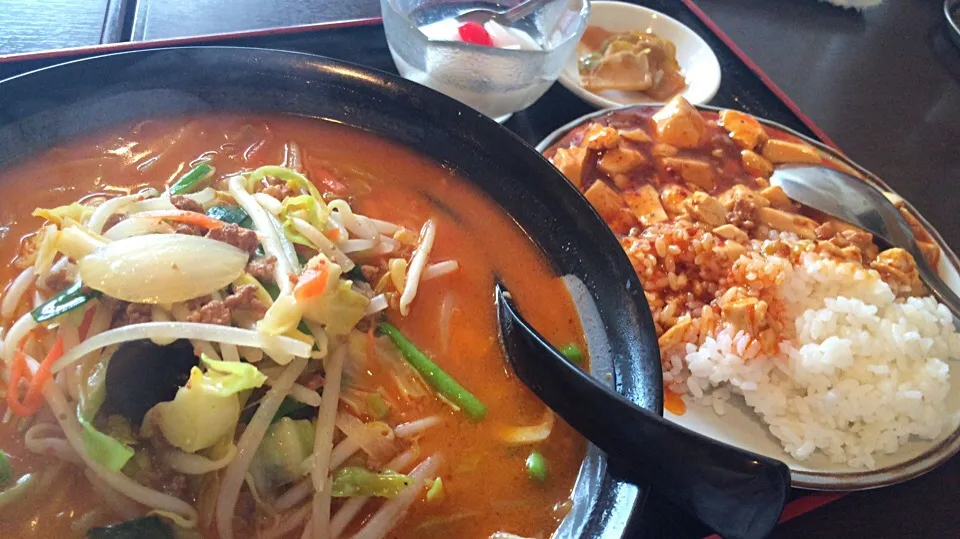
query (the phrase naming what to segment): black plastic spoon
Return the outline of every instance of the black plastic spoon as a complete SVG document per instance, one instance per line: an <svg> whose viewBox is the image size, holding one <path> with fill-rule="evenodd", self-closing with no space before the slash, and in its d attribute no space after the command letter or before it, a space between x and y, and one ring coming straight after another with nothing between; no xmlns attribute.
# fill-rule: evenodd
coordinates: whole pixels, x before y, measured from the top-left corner
<svg viewBox="0 0 960 539"><path fill-rule="evenodd" d="M612 472L625 481L647 485L728 539L751 539L767 536L776 524L784 506L790 485L789 469L782 462L721 443L683 428L634 404L601 384L565 358L520 316L502 285L498 284L495 291L501 340L513 369L521 381L572 427L607 454Z"/></svg>

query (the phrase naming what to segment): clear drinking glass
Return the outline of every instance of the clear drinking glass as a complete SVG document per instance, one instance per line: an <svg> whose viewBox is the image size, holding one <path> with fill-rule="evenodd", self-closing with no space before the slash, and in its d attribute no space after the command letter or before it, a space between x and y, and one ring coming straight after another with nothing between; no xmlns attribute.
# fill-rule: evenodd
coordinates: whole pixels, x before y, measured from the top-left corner
<svg viewBox="0 0 960 539"><path fill-rule="evenodd" d="M467 2L452 0L381 0L382 17L388 45L399 72L404 77L450 96L501 122L515 112L530 106L555 82L583 34L589 13L589 0L559 0L547 2L530 15L513 24L511 28L528 34L541 50L517 50L488 47L453 41L431 41L418 29L428 24L452 18L465 11L478 8L501 10L517 5L521 0Z"/></svg>

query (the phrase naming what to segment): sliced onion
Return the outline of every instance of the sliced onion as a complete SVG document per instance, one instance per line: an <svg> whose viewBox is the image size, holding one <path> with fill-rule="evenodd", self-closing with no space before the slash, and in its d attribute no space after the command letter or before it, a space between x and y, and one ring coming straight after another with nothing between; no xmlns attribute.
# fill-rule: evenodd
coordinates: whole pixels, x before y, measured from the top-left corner
<svg viewBox="0 0 960 539"><path fill-rule="evenodd" d="M275 216L280 214L282 207L282 202L265 193L260 192L252 195L256 202L267 211Z"/></svg>
<svg viewBox="0 0 960 539"><path fill-rule="evenodd" d="M242 274L249 258L248 253L229 244L203 237L175 234L154 234L132 238L128 238L107 244L81 259L78 265L81 278L85 284L114 298L137 303L174 303L210 294L228 285Z"/></svg>
<svg viewBox="0 0 960 539"><path fill-rule="evenodd" d="M196 202L206 209L216 201L218 197L216 190L210 187L208 187L195 193L182 195Z"/></svg>
<svg viewBox="0 0 960 539"><path fill-rule="evenodd" d="M339 412L336 419L336 425L348 439L352 439L359 447L376 461L383 463L396 454L397 447L392 438L394 433L387 425L381 422L364 423L359 419L349 413Z"/></svg>
<svg viewBox="0 0 960 539"><path fill-rule="evenodd" d="M133 203L126 207L126 214L131 215L147 211L170 210L176 209L168 198L151 198L143 201Z"/></svg>
<svg viewBox="0 0 960 539"><path fill-rule="evenodd" d="M161 234L173 232L173 228L161 219L154 218L129 217L109 229L103 236L114 241L136 236L140 236L150 234Z"/></svg>
<svg viewBox="0 0 960 539"><path fill-rule="evenodd" d="M35 281L36 274L32 266L22 271L13 281L8 288L0 305L0 314L4 318L11 318L14 314L17 308L26 292Z"/></svg>
<svg viewBox="0 0 960 539"><path fill-rule="evenodd" d="M397 425L394 429L397 437L402 438L412 438L417 436L427 430L441 423L443 419L439 416L429 416L420 419Z"/></svg>
<svg viewBox="0 0 960 539"><path fill-rule="evenodd" d="M29 312L19 318L9 329L4 338L2 354L3 358L8 365L12 362L14 354L19 343L24 337L38 325Z"/></svg>
<svg viewBox="0 0 960 539"><path fill-rule="evenodd" d="M274 274L275 280L281 288L281 291L290 291L292 286L288 277L290 273L299 274L299 263L295 267L288 257L283 244L286 240L282 232L277 230L273 224L277 220L267 213L246 189L244 177L239 175L229 178L229 190L238 204L244 209L251 218L257 231L261 234L262 242L266 254L278 258Z"/></svg>
<svg viewBox="0 0 960 539"><path fill-rule="evenodd" d="M134 203L142 200L148 197L154 197L158 195L157 190L150 189L141 193L113 198L105 201L97 207L91 215L86 225L92 233L100 234L104 226L111 216Z"/></svg>
<svg viewBox="0 0 960 539"><path fill-rule="evenodd" d="M380 294L370 299L369 303L365 309L364 315L367 316L377 313L386 309L389 305L387 300L385 294Z"/></svg>
<svg viewBox="0 0 960 539"><path fill-rule="evenodd" d="M354 236L369 239L373 239L377 237L378 233L373 223L365 217L354 214L350 205L346 201L337 199L330 202L329 205L330 209L337 212L340 221L349 232Z"/></svg>
<svg viewBox="0 0 960 539"><path fill-rule="evenodd" d="M548 438L555 423L555 415L551 410L547 409L540 424L531 426L513 427L501 427L499 435L505 442L513 444L532 444L544 441Z"/></svg>
<svg viewBox="0 0 960 539"><path fill-rule="evenodd" d="M172 449L164 454L164 461L170 468L177 472L189 475L201 475L224 468L233 460L237 452L237 447L231 443L227 449L226 453L221 457L217 459L211 459L195 453L188 453L178 449Z"/></svg>
<svg viewBox="0 0 960 539"><path fill-rule="evenodd" d="M273 358L276 351L285 356L309 357L311 346L305 342L282 336L271 337L252 330L209 324L182 322L149 322L130 325L110 330L87 339L62 356L53 366L53 372L57 372L88 353L114 344L143 339L196 339L204 341L227 343L239 346L257 347L263 349Z"/></svg>
<svg viewBox="0 0 960 539"><path fill-rule="evenodd" d="M347 254L360 251L368 250L372 248L376 245L375 241L370 239L350 239L339 244L341 251Z"/></svg>
<svg viewBox="0 0 960 539"><path fill-rule="evenodd" d="M425 267L421 276L421 281L426 281L452 273L459 269L459 265L457 261L451 260L431 264Z"/></svg>
<svg viewBox="0 0 960 539"><path fill-rule="evenodd" d="M433 246L436 234L436 226L432 220L428 220L423 226L420 235L420 240L418 245L412 256L407 269L406 279L399 303L399 308L401 315L406 316L409 312L411 302L415 299L418 289L423 270Z"/></svg>
<svg viewBox="0 0 960 539"><path fill-rule="evenodd" d="M355 268L355 263L340 250L334 243L315 227L306 221L300 218L294 217L292 220L297 231L305 237L322 252L340 266L345 273Z"/></svg>
<svg viewBox="0 0 960 539"><path fill-rule="evenodd" d="M373 224L377 231L383 234L391 236L398 231L402 229L402 227L393 223L367 217L366 218L369 222Z"/></svg>

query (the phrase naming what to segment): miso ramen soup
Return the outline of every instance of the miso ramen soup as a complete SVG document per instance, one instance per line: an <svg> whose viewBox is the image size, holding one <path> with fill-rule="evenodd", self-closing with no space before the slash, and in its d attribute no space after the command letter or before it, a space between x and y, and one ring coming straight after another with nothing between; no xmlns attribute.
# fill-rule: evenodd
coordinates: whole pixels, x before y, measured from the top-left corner
<svg viewBox="0 0 960 539"><path fill-rule="evenodd" d="M354 129L309 119L263 116L208 116L146 121L51 149L0 173L2 258L2 372L0 421L0 537L421 538L550 537L571 507L570 495L586 444L512 376L497 337L493 290L496 275L510 288L520 309L550 340L586 369L582 331L568 291L530 240L491 200L465 181L413 151Z"/></svg>

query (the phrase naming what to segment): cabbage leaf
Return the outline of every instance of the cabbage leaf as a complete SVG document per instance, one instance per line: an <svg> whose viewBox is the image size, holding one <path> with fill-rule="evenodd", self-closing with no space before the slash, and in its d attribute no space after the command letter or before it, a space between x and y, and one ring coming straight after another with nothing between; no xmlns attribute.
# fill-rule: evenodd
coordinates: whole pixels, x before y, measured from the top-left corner
<svg viewBox="0 0 960 539"><path fill-rule="evenodd" d="M113 471L120 471L134 454L134 450L128 446L96 429L90 422L86 420L78 407L77 417L82 429L82 436L86 453L98 463Z"/></svg>
<svg viewBox="0 0 960 539"><path fill-rule="evenodd" d="M390 471L378 472L373 472L364 468L351 466L339 469L333 476L331 495L335 497L349 497L372 496L387 498L391 498L397 495L412 483L412 478L406 475Z"/></svg>
<svg viewBox="0 0 960 539"><path fill-rule="evenodd" d="M226 361L214 360L201 353L201 362L209 369L198 379L203 389L214 395L225 397L250 389L261 387L266 382L266 376L255 366L247 362ZM194 377L191 373L191 382Z"/></svg>

